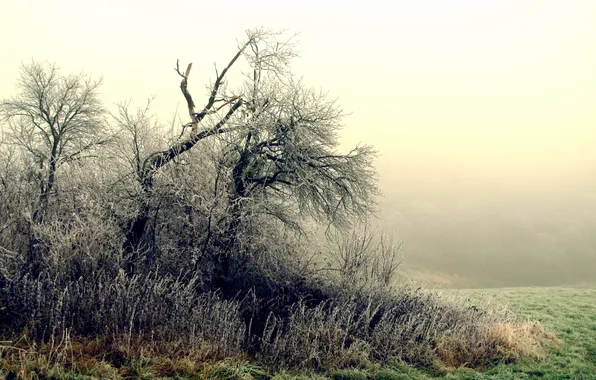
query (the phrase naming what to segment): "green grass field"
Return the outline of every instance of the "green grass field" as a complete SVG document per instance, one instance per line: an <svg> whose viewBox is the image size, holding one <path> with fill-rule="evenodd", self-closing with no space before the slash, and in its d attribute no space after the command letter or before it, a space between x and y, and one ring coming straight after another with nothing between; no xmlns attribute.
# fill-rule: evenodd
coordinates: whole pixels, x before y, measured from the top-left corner
<svg viewBox="0 0 596 380"><path fill-rule="evenodd" d="M511 365L501 365L482 374L454 374L452 378L491 379L518 379L533 378L556 379L596 379L596 289L546 288L509 288L511 289L471 290L460 291L471 298L482 297L493 297L495 301L504 303L521 316L533 319L542 323L546 328L555 333L559 340L558 348L552 350L541 360Z"/></svg>
<svg viewBox="0 0 596 380"><path fill-rule="evenodd" d="M506 305L521 317L539 321L549 331L555 334L558 340L540 359L528 359L512 364L502 363L483 370L430 368L414 368L402 363L396 363L382 367L371 367L364 370L344 370L333 372L326 376L314 376L286 373L269 374L241 358L215 363L194 363L190 362L168 363L141 359L123 368L117 370L106 363L103 367L95 365L83 375L76 374L71 370L57 366L43 370L44 376L30 378L61 379L127 378L132 379L163 379L172 377L164 377L164 366L179 367L174 373L185 373L181 378L202 379L304 379L308 378L355 379L508 379L596 379L596 289L548 288L505 288L507 289L441 291L448 296L455 294L475 300L489 300L498 305ZM34 360L26 360L26 366L44 367L44 358L38 358ZM8 372L0 372L0 378L21 378Z"/></svg>

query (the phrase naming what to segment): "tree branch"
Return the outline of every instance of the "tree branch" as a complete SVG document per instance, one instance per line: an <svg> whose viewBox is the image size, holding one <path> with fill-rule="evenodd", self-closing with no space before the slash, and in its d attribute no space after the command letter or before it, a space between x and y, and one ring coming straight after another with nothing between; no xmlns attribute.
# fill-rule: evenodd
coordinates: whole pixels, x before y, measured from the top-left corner
<svg viewBox="0 0 596 380"><path fill-rule="evenodd" d="M166 164L174 158L189 150L201 140L210 136L226 132L229 129L224 129L223 127L230 118L242 104L242 100L238 100L230 109L222 119L212 128L201 132L190 137L184 141L173 146L166 150L152 154L145 161L143 165L144 176L149 176L155 171Z"/></svg>

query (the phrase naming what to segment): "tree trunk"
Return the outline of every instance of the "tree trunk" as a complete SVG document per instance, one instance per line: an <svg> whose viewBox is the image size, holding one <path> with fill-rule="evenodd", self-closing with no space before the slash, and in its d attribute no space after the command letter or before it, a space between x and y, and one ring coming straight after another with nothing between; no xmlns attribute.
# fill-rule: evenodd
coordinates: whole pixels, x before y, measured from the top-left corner
<svg viewBox="0 0 596 380"><path fill-rule="evenodd" d="M28 236L27 259L25 271L29 273L33 276L38 276L43 267L42 263L43 251L42 242L36 237L32 227L36 225L44 224L46 214L49 204L49 198L54 186L57 166L57 162L58 138L53 143L49 161L48 172L46 179L40 186L40 192L37 206L32 215L32 220L29 224L28 229Z"/></svg>
<svg viewBox="0 0 596 380"><path fill-rule="evenodd" d="M143 251L150 249L147 244L146 233L147 225L150 218L150 199L152 187L152 177L149 176L143 179L142 184L143 192L141 201L139 203L139 210L137 215L132 220L128 222L123 248L127 262L126 269L128 275L134 275L136 267Z"/></svg>

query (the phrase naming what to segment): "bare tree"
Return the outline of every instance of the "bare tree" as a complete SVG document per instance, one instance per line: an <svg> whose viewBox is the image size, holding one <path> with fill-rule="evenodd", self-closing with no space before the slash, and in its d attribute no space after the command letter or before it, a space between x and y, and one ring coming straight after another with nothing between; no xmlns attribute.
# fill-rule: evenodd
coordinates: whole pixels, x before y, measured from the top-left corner
<svg viewBox="0 0 596 380"><path fill-rule="evenodd" d="M125 250L132 254L134 262L141 251L150 249L145 241L147 224L150 218L151 196L155 174L162 168L177 157L195 147L197 143L209 137L226 133L234 129L225 127L229 121L242 106L244 102L242 98L226 91L225 79L228 72L250 45L260 43L271 36L270 32L258 29L256 30L248 31L246 41L240 44L236 53L221 72L215 70L216 78L210 89L208 98L204 107L198 113L192 96L188 88L188 82L193 64L189 63L185 71L181 71L178 62L175 69L178 74L182 78L180 87L187 104L188 114L191 121L183 127L182 140L174 143L166 149L155 152L146 157L138 171L143 194L140 201L137 215L128 223ZM190 128L190 135L184 136L186 128ZM199 131L199 124L205 125L205 128Z"/></svg>
<svg viewBox="0 0 596 380"><path fill-rule="evenodd" d="M217 264L215 276L220 278L222 286L238 272L234 256L241 252L249 252L251 257L260 251L250 247L259 246L268 233L276 230L271 227L275 222L300 233L305 223L313 221L341 228L349 227L353 222L366 219L374 209L378 192L373 161L376 155L371 146L358 146L346 152L339 151L339 137L343 112L325 93L308 88L293 76L290 69L291 59L296 55L292 38L284 39L280 33L271 38L249 42L244 51L244 57L249 67L245 80L234 95L244 103L233 119L228 120L225 134L215 136L220 143L220 155L217 159L219 181L214 184L226 189L228 208L216 217L209 216L206 233L202 245L204 251L211 251Z"/></svg>
<svg viewBox="0 0 596 380"><path fill-rule="evenodd" d="M42 264L43 249L34 232L36 226L44 223L50 202L57 180L57 173L62 165L90 156L95 148L109 140L109 135L106 130L105 113L98 91L102 82L84 73L77 74L61 75L59 70L54 64L42 64L33 61L22 65L20 76L17 83L18 94L0 103L0 117L7 125L6 142L20 148L33 162L34 167L27 179L38 188L36 197L31 208L31 215L28 225L28 248L25 268L35 274L39 272Z"/></svg>
<svg viewBox="0 0 596 380"><path fill-rule="evenodd" d="M246 32L247 36L221 73L216 68L216 77L209 90L205 106L198 113L189 86L192 63L183 71L177 63L175 71L182 78L180 88L187 105L189 122L183 126L179 139L166 148L147 155L143 158L137 154L130 157L141 188L138 211L127 225L125 249L133 263L143 257L150 259L155 254L149 232L149 222L156 212L154 186L157 173L164 172L163 168L204 141L202 147L219 152L208 165L217 168L213 196L219 199L222 190L227 192L227 206L222 214L219 200L210 208L205 233L201 233L201 249L206 252L214 248L223 259L242 244L239 239L241 226L257 225L262 218L272 218L299 231L302 219L312 219L340 227L349 226L355 219L364 218L373 210L377 193L376 174L373 168L374 150L368 146L358 146L345 153L338 150L343 111L323 93L307 88L291 74L290 61L296 56L293 36L259 29ZM227 84L229 69L238 64L246 79L234 87ZM178 175L178 181L180 186L185 180ZM121 120L127 119L126 113L121 113ZM130 117L124 124L132 125ZM215 216L214 209L221 211Z"/></svg>
<svg viewBox="0 0 596 380"><path fill-rule="evenodd" d="M58 68L52 64L41 64L33 61L22 65L20 77L17 84L20 94L0 102L0 116L8 123L7 141L24 148L34 160L38 170L37 179L39 190L38 202L34 209L33 218L36 222L42 222L47 209L49 199L55 185L57 171L62 164L82 158L98 145L105 143L108 138L105 127L104 109L98 97L98 89L103 81L93 79L89 74L79 74L61 75Z"/></svg>
<svg viewBox="0 0 596 380"><path fill-rule="evenodd" d="M346 227L357 219L365 218L374 209L377 190L373 160L376 154L371 146L358 146L345 153L338 151L340 129L343 113L333 100L329 100L325 94L308 88L294 78L288 67L290 58L294 56L292 43L269 42L260 44L251 43L245 53L252 69L240 95L246 105L242 111L243 118L238 121L238 127L224 137L229 145L226 153L231 173L230 210L230 223L226 235L233 240L236 235L236 230L244 214L254 219L254 205L258 203L262 212L294 228L301 226L299 220L303 218L313 218L317 221L338 227Z"/></svg>

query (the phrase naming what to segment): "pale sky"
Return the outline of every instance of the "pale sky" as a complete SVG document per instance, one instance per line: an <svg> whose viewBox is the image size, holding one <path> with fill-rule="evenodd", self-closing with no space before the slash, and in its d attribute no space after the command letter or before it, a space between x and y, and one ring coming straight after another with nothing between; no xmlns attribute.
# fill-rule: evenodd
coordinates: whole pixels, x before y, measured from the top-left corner
<svg viewBox="0 0 596 380"><path fill-rule="evenodd" d="M381 154L377 164L385 197L380 218L406 240L413 266L442 273L442 264L430 269L434 257L458 264L463 251L486 259L481 247L488 247L492 258L504 256L540 258L545 248L555 245L543 236L565 230L553 255L561 255L552 268L581 256L577 266L596 265L596 198L596 0L566 0L374 1L359 2L321 1L118 1L0 0L0 36L4 53L0 62L0 98L12 94L21 62L31 59L53 61L66 72L83 70L104 77L103 95L107 104L131 98L139 104L155 94L155 112L166 121L183 102L173 68L178 57L183 65L194 62L190 86L198 105L207 81L213 77L213 62L224 66L247 29L258 26L287 29L298 34L300 56L292 66L307 84L329 91L351 115L345 119L344 144L366 143L375 145ZM488 231L476 242L461 231L480 226ZM497 249L513 231L520 232L517 244ZM554 219L560 221L547 233L536 227ZM508 232L500 235L492 223L500 217ZM582 277L574 268L566 278ZM564 228L579 223L571 233ZM453 264L447 273L457 272ZM480 261L474 270L483 270Z"/></svg>

